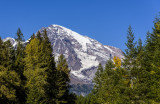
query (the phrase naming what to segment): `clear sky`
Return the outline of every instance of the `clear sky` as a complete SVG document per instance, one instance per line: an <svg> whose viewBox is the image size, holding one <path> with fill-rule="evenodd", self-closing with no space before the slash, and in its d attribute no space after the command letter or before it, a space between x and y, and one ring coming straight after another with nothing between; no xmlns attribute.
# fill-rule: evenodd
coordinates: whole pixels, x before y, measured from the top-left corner
<svg viewBox="0 0 160 104"><path fill-rule="evenodd" d="M25 39L28 39L32 34L36 32L42 27L46 27L52 24L58 24L73 30L81 34L97 40L103 44L108 45L114 46L122 49L123 51L126 47L125 46L127 30L130 23L133 29L136 39L140 38L144 41L146 36L146 32L152 30L154 18L157 16L160 11L160 0L0 0L0 36L3 38L10 37L14 37L19 26L24 34Z"/></svg>

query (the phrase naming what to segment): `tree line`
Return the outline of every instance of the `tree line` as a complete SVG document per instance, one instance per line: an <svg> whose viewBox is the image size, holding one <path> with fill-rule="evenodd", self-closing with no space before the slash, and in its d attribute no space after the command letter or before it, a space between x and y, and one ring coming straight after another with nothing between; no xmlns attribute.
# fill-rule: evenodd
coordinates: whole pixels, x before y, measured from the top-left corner
<svg viewBox="0 0 160 104"><path fill-rule="evenodd" d="M117 57L114 57L113 60L111 59L107 62L104 69L100 63L99 66L95 75L95 77L93 81L94 83L94 87L92 91L87 97L79 96L76 103L79 104L159 104L160 102L160 19L156 18L152 32L147 32L146 39L144 44L142 44L142 40L135 41L135 37L132 29L130 25L127 32L127 41L125 44L127 48L124 53L124 57L122 60Z"/></svg>
<svg viewBox="0 0 160 104"><path fill-rule="evenodd" d="M25 47L24 43L23 45L24 39L23 35L20 29L18 29L16 34L16 38L17 46L13 47L10 41L3 42L1 38L0 39L0 103L3 104L66 104L74 104L75 102L76 97L73 93L69 93L70 84L69 86L70 79L69 78L69 73L70 71L67 64L65 57L62 55L59 56L57 64L55 61L52 53L52 49L51 44L47 36L47 32L45 29L42 33L38 32L36 37L34 33Z"/></svg>

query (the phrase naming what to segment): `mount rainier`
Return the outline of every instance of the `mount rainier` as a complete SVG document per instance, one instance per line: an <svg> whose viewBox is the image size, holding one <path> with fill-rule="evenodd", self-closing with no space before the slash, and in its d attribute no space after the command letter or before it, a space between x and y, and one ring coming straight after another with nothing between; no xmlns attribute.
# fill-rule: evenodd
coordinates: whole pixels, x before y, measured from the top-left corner
<svg viewBox="0 0 160 104"><path fill-rule="evenodd" d="M106 45L104 45L97 41L86 36L81 35L69 29L59 25L51 25L48 27L44 27L39 30L41 33L45 28L47 31L48 36L53 48L53 53L55 57L55 60L57 60L59 55L62 54L66 57L69 67L71 70L70 74L71 84L78 84L76 83L85 84L92 83L92 78L93 80L98 64L101 63L102 65L106 65L105 64L108 59L115 57L113 56L118 56L119 58L123 58L123 52L118 48ZM10 40L14 47L18 43L12 38L7 38L2 41L5 41ZM28 40L24 43L27 44Z"/></svg>

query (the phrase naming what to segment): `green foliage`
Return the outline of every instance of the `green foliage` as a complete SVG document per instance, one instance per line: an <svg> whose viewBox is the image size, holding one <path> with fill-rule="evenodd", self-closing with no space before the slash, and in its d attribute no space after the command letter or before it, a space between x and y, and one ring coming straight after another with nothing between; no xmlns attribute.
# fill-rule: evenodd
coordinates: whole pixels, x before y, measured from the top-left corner
<svg viewBox="0 0 160 104"><path fill-rule="evenodd" d="M37 37L31 39L30 43L27 44L25 51L26 56L25 57L25 64L26 62L24 74L27 79L26 83L27 93L27 103L39 104L40 103L54 104L54 103L58 104L65 103L70 103L74 104L75 99L75 95L69 93L69 72L68 66L66 60L63 55L60 55L57 65L57 67L56 67L53 55L52 54L52 48L47 35L47 31L45 29L43 33L41 33L39 32Z"/></svg>
<svg viewBox="0 0 160 104"><path fill-rule="evenodd" d="M0 102L7 103L20 103L20 98L17 97L19 93L18 92L19 89L17 88L20 88L21 80L18 74L15 72L14 67L14 51L12 46L10 42L10 41L3 42L0 37L0 61L1 59L0 64Z"/></svg>
<svg viewBox="0 0 160 104"><path fill-rule="evenodd" d="M13 67L17 74L20 76L21 82L19 89L17 92L18 93L17 97L20 98L20 102L22 103L26 103L25 102L26 98L25 100L26 95L24 85L25 87L25 76L23 74L25 65L24 58L25 57L24 50L25 48L22 42L24 41L24 37L22 32L21 31L19 27L16 34L16 40L17 44L15 52L15 56L14 67Z"/></svg>
<svg viewBox="0 0 160 104"><path fill-rule="evenodd" d="M34 33L33 33L29 41L29 42L36 37Z"/></svg>
<svg viewBox="0 0 160 104"><path fill-rule="evenodd" d="M100 64L95 75L94 82L94 87L91 94L89 95L91 96L89 102L91 104L149 104L155 104L160 102L160 70L160 50L160 23L159 21L155 23L155 27L153 29L153 33L147 33L147 38L146 42L144 46L142 44L142 40L140 39L139 38L138 42L134 42L134 35L130 25L128 29L127 40L126 46L128 46L124 55L125 57L122 62L122 67L121 65L121 61L115 57L114 60L113 58L114 64L110 59L107 63L105 68L104 70ZM83 98L82 96L79 96L77 102L82 103L79 101L83 101L84 104L87 97Z"/></svg>
<svg viewBox="0 0 160 104"><path fill-rule="evenodd" d="M22 33L20 28L18 28L16 35L16 41L21 42L19 41L24 41L24 38L23 33Z"/></svg>
<svg viewBox="0 0 160 104"><path fill-rule="evenodd" d="M69 93L69 87L70 89L69 81L70 83L69 75L70 71L68 67L67 62L63 55L60 56L57 64L57 68L52 53L52 48L51 44L47 35L47 31L45 29L43 33L38 32L37 37L35 37L34 33L30 40L26 47L25 48L23 43L21 42L25 39L23 39L23 35L20 29L19 28L17 32L17 36L16 40L18 44L15 48L15 50L10 42L11 41L3 42L1 38L0 39L0 94L0 102L7 103L11 103L22 104L26 103L31 104L45 104L60 104L64 103L75 104L76 98L75 94Z"/></svg>
<svg viewBox="0 0 160 104"><path fill-rule="evenodd" d="M133 31L132 32L132 27L130 26L128 27L127 36L127 42L124 44L128 47L127 48L125 51L124 57L125 55L125 57L123 61L124 61L123 67L124 66L126 70L132 70L133 66L134 62L135 64L136 52L136 42L134 42L135 37Z"/></svg>
<svg viewBox="0 0 160 104"><path fill-rule="evenodd" d="M93 84L72 84L70 88L70 92L72 92L76 94L77 95L82 95L83 94L85 96L89 94L90 93L91 93L92 88L93 90Z"/></svg>
<svg viewBox="0 0 160 104"><path fill-rule="evenodd" d="M14 71L9 71L7 68L0 66L0 80L1 78L0 83L0 102L9 103L10 101L10 103L12 102L17 103L19 102L19 98L17 98L17 93L15 92L19 89L15 89L18 88L20 85L20 79L16 72Z"/></svg>
<svg viewBox="0 0 160 104"><path fill-rule="evenodd" d="M60 55L58 59L57 68L57 78L56 83L57 81L56 85L58 88L56 96L57 100L56 103L69 103L69 98L67 97L70 97L69 90L70 87L69 82L70 82L69 75L70 70L68 68L67 62L65 58L64 59L64 55Z"/></svg>
<svg viewBox="0 0 160 104"><path fill-rule="evenodd" d="M77 104L97 104L95 103L91 103L91 96L93 95L90 94L86 96L85 97L81 95L79 96L77 96L76 103Z"/></svg>
<svg viewBox="0 0 160 104"><path fill-rule="evenodd" d="M90 103L93 104L111 103L113 104L124 103L124 99L127 100L124 96L126 95L121 95L125 93L125 90L127 86L127 84L123 83L127 80L123 78L125 77L126 71L120 67L115 67L114 62L113 64L112 60L109 60L106 65L105 69L102 72L102 67L100 64L99 67L95 75L96 75L94 79L94 84L95 84L92 92L91 97Z"/></svg>
<svg viewBox="0 0 160 104"><path fill-rule="evenodd" d="M45 94L44 86L47 84L47 73L45 73L46 69L46 68L43 67L45 63L41 62L43 61L41 55L42 55L42 51L43 45L41 44L40 46L39 43L40 41L39 40L35 38L36 39L34 39L26 46L26 50L25 51L26 55L25 59L26 67L24 73L24 74L27 79L25 88L26 87L28 89L27 94L27 103L33 103L37 104L38 103L42 103L44 102Z"/></svg>
<svg viewBox="0 0 160 104"><path fill-rule="evenodd" d="M39 30L37 33L37 39L41 41L42 41L42 36Z"/></svg>
<svg viewBox="0 0 160 104"><path fill-rule="evenodd" d="M54 60L54 56L52 54L52 47L48 37L46 29L41 33L39 30L35 37L34 33L26 47L22 42L24 41L22 32L18 28L16 35L17 46L14 48L10 42L10 41L3 42L0 37L0 102L6 104L65 104L129 104L160 104L160 20L158 17L154 23L153 32L151 33L148 32L146 38L145 45L142 44L142 40L140 39L136 43L134 39L135 39L131 26L129 26L127 34L127 42L125 43L127 47L124 54L124 59L122 60L115 56L112 61L111 59L107 61L104 69L100 63L99 65L93 81L94 85L93 89L89 95L85 96L77 96L69 92L69 89L74 92L78 92L82 91L88 93L91 89L90 85L72 85L71 89L69 76L70 72L67 62L64 56L62 55L59 56L57 64Z"/></svg>
<svg viewBox="0 0 160 104"><path fill-rule="evenodd" d="M155 20L155 24L153 29L153 33L148 33L146 42L144 56L144 60L142 60L142 68L140 68L144 70L140 72L142 73L140 79L142 85L145 86L142 91L140 92L144 94L143 99L147 99L147 101L152 102L160 102L160 71L159 66L160 68L160 63L159 65L160 59L160 50L160 32L159 25L160 20L158 18L156 22Z"/></svg>
<svg viewBox="0 0 160 104"><path fill-rule="evenodd" d="M55 101L55 82L52 80L54 80L56 75L55 72L56 72L54 58L52 55L52 51L51 44L49 41L49 39L44 36L48 36L47 35L46 31L45 34L41 36L43 36L43 39L42 37L32 38L30 42L26 47L25 53L26 53L25 61L26 65L26 70L25 68L24 74L27 79L26 84L26 88L28 89L27 94L27 103L54 103Z"/></svg>
<svg viewBox="0 0 160 104"><path fill-rule="evenodd" d="M98 89L101 89L102 85L102 77L101 77L103 72L103 68L101 64L99 64L97 71L95 74L95 76L93 82L94 83L95 83L94 87L93 92L96 93L100 90Z"/></svg>

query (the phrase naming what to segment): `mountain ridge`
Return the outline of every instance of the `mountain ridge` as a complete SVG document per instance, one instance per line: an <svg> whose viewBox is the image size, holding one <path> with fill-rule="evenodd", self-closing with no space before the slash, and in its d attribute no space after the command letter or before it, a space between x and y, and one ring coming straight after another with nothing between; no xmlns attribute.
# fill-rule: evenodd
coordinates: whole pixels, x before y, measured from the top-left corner
<svg viewBox="0 0 160 104"><path fill-rule="evenodd" d="M123 58L123 51L118 48L112 46L104 45L96 40L94 39L92 39L86 36L80 35L79 33L72 31L72 30L62 26L53 24L47 27L42 27L39 31L42 33L45 28L47 30L47 34L52 45L53 51L54 57L55 55L55 60L57 60L59 55L61 54L65 54L64 55L67 60L69 67L71 70L71 76L70 74L71 79L71 83L73 83L74 84L76 80L80 83L92 83L92 81L98 65L100 63L104 66L107 60L114 57L114 56L118 56L119 58ZM14 47L15 45L16 47L16 41L12 38L7 38L2 41L5 41L10 40ZM28 41L24 42L25 43L29 42Z"/></svg>

